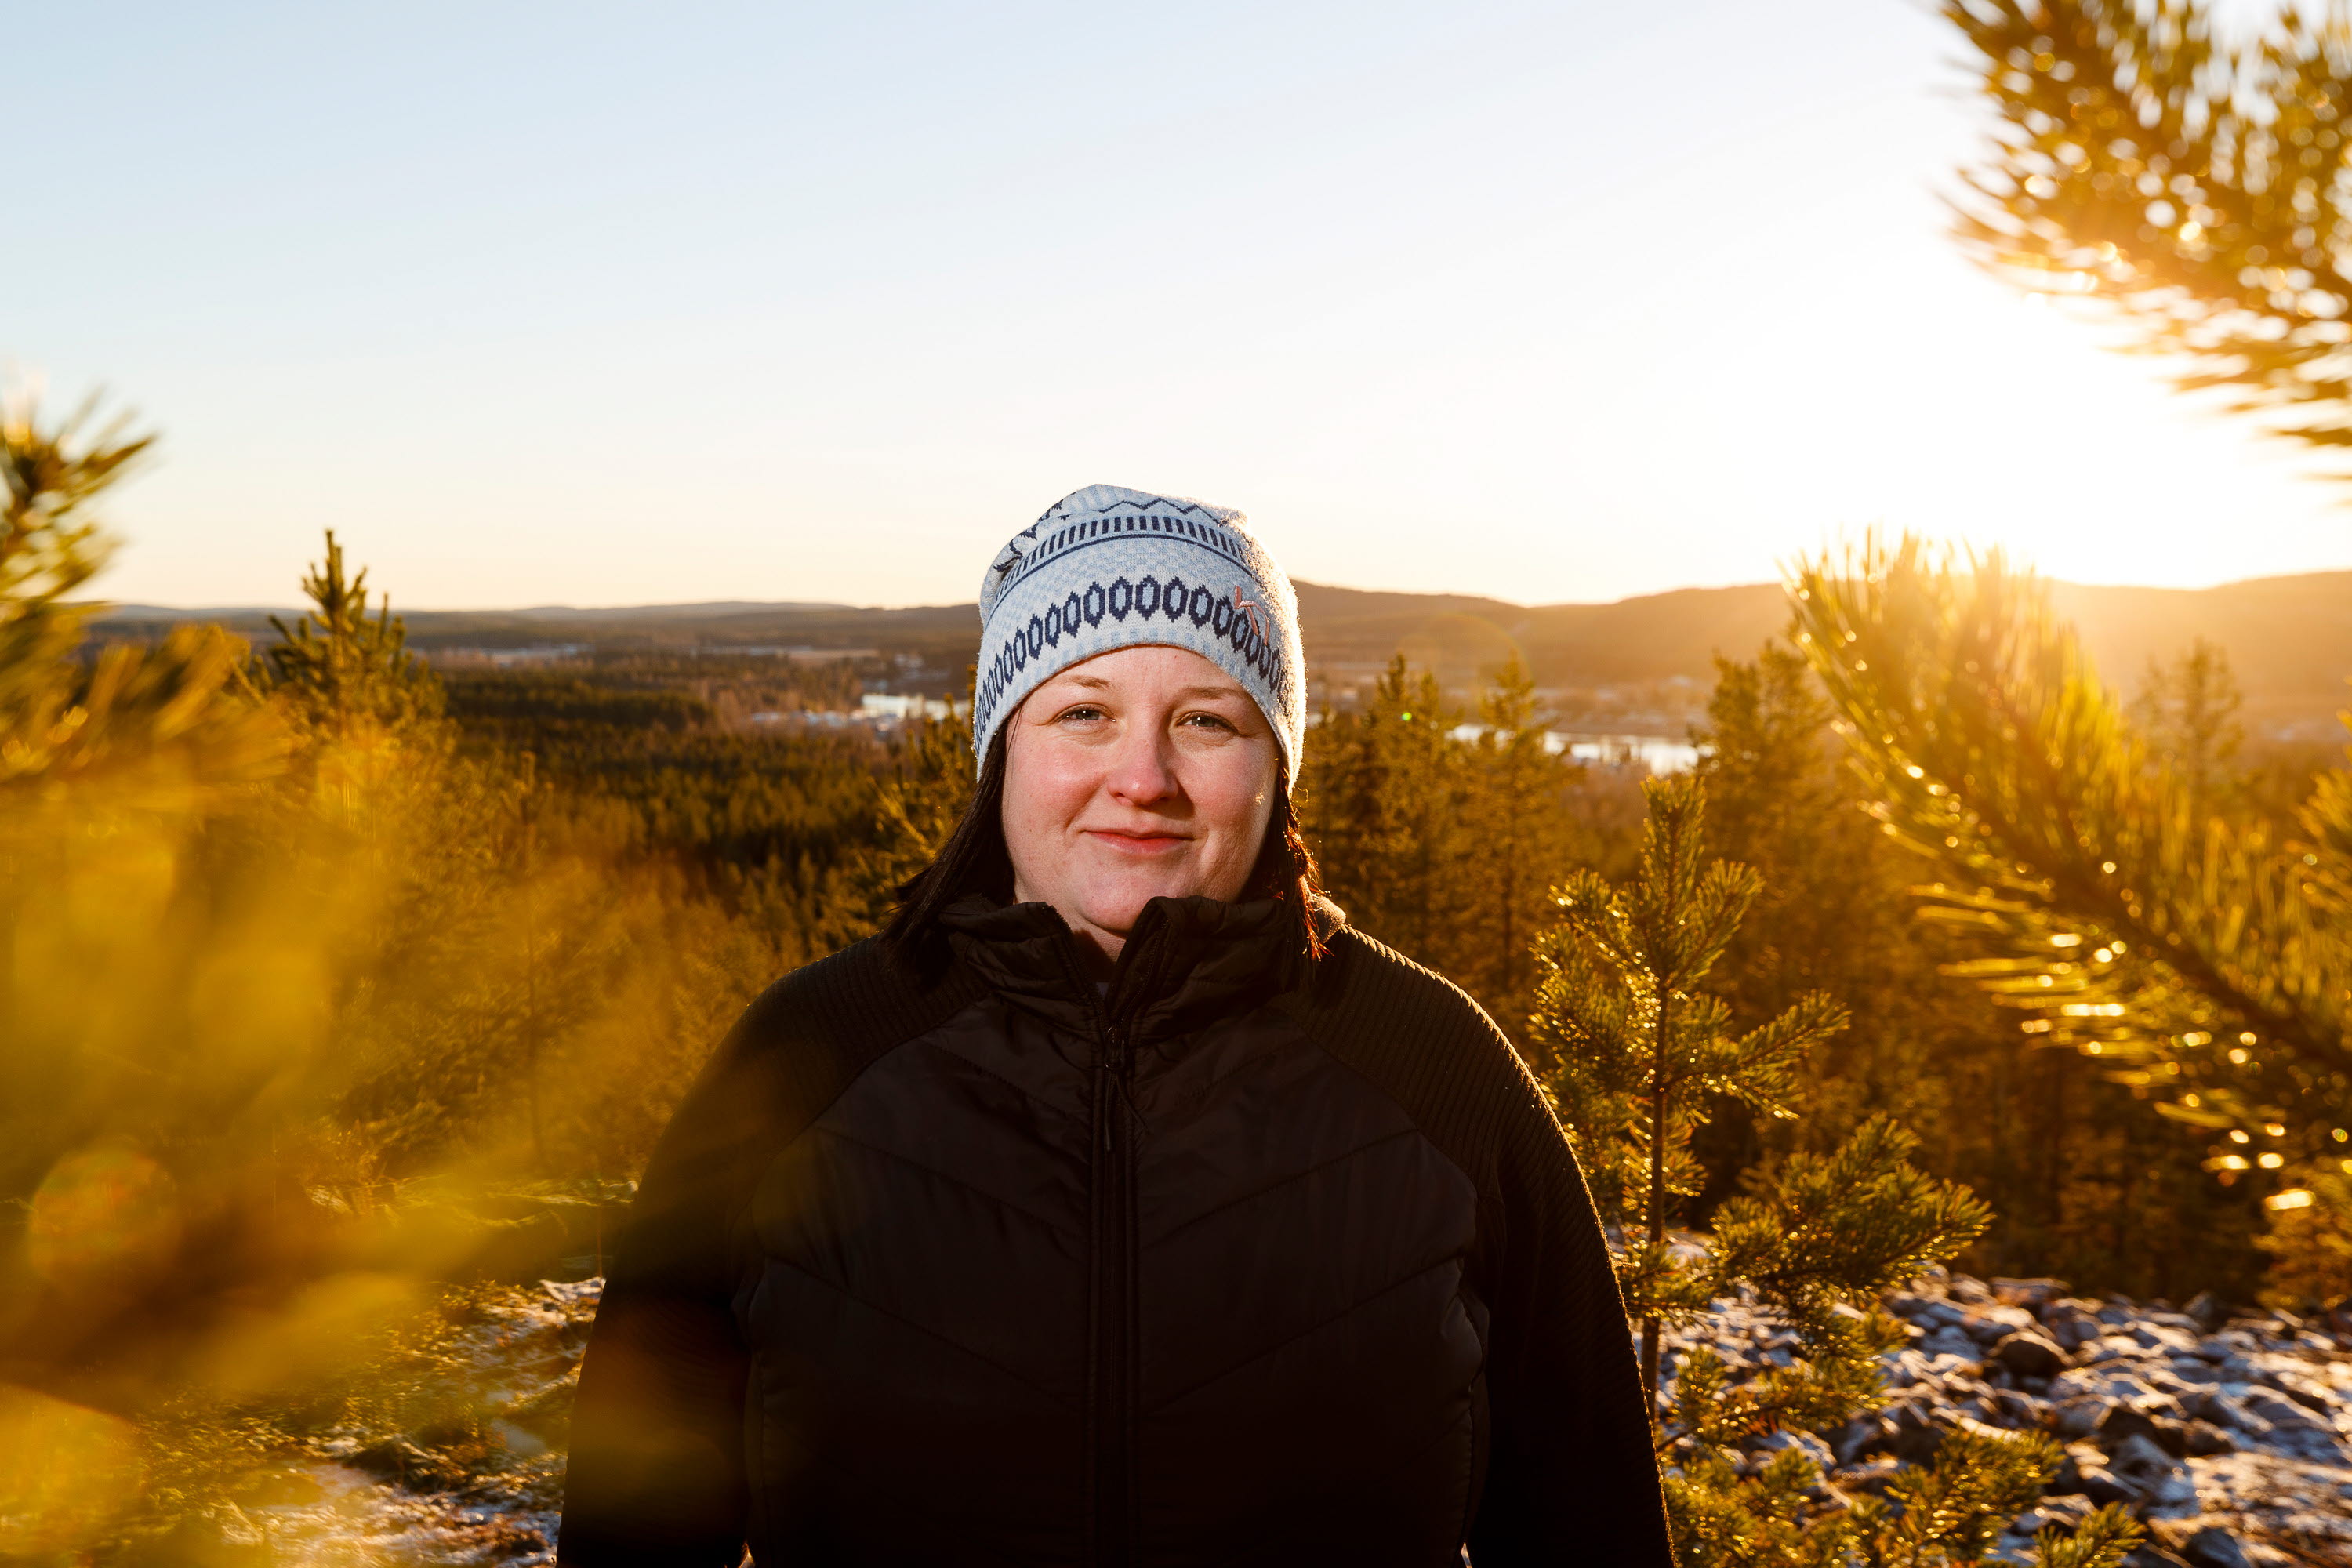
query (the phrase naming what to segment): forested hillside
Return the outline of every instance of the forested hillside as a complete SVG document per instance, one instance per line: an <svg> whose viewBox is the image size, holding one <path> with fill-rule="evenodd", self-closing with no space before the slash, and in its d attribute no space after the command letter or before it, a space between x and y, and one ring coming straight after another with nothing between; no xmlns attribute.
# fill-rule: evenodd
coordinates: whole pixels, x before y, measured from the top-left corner
<svg viewBox="0 0 2352 1568"><path fill-rule="evenodd" d="M1485 679L1516 657L1548 697L1553 720L1567 728L1678 735L1704 701L1717 657L1742 657L1785 629L1790 610L1779 584L1683 590L1607 603L1527 606L1479 596L1365 590L1298 583L1301 625L1318 696L1344 708L1360 703L1393 655L1434 673L1454 700L1469 704ZM835 605L733 603L621 609L408 612L411 643L424 653L539 649L619 658L660 653L680 661L730 654L808 664L840 658L874 689L947 692L957 688L976 649L978 616L971 605L884 610ZM2344 668L2352 668L2352 573L2321 573L2188 590L2052 584L2053 608L2076 626L2093 663L2123 691L2133 690L2147 670L2203 638L2226 651L2246 700L2242 721L2255 735L2325 740L2333 731ZM122 605L94 623L104 637L150 638L187 618L203 619L260 639L270 633L268 611L190 612Z"/></svg>

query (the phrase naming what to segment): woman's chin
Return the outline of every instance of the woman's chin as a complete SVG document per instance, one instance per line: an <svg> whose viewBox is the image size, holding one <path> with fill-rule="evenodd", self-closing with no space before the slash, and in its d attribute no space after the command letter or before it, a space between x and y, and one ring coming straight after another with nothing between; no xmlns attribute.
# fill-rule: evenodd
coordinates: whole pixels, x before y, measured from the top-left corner
<svg viewBox="0 0 2352 1568"><path fill-rule="evenodd" d="M1120 879L1089 891L1080 907L1087 922L1097 929L1124 937L1130 931L1150 900L1157 897L1180 899L1204 894L1199 878L1181 877Z"/></svg>

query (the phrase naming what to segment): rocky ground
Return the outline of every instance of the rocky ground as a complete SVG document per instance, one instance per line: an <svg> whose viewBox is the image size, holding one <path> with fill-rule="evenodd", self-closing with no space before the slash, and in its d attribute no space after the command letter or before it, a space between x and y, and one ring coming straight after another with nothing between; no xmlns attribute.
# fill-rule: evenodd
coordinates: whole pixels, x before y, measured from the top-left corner
<svg viewBox="0 0 2352 1568"><path fill-rule="evenodd" d="M1931 1458L1940 1433L1963 1421L2050 1431L2066 1444L2067 1462L2043 1499L2002 1540L2002 1556L2022 1561L2040 1525L2074 1520L2108 1500L2130 1503L2155 1532L2134 1568L2352 1563L2352 1343L2286 1315L2231 1316L2202 1299L2182 1309L2070 1297L2057 1281L1954 1278L1928 1279L1888 1303L1913 1329L1912 1345L1887 1358L1887 1404L1835 1432L1777 1436L1757 1446L1803 1445L1842 1492L1872 1489L1900 1466ZM600 1281L468 1291L429 1351L411 1363L403 1392L306 1436L297 1456L210 1514L222 1544L249 1547L255 1560L324 1564L551 1563L569 1397ZM1790 1341L1769 1318L1729 1301L1709 1327L1709 1342L1734 1363L1755 1367L1789 1355Z"/></svg>
<svg viewBox="0 0 2352 1568"><path fill-rule="evenodd" d="M1930 1459L1943 1431L1969 1420L2008 1430L2043 1429L2065 1443L2066 1461L2037 1508L2021 1518L2001 1542L2001 1556L2024 1561L2034 1531L2048 1522L2071 1523L2103 1503L2126 1502L2150 1525L2152 1539L2131 1561L2134 1568L2235 1568L2242 1564L2352 1564L2352 1355L2336 1336L2288 1315L2232 1316L2202 1297L2177 1312L2165 1305L2073 1298L2057 1280L1977 1279L1959 1275L1927 1281L1887 1302L1914 1335L1910 1346L1886 1358L1887 1404L1833 1433L1766 1438L1759 1450L1796 1443L1811 1451L1839 1490L1874 1489L1899 1465ZM1788 1355L1790 1341L1775 1324L1740 1304L1727 1301L1707 1332L1717 1352L1750 1366Z"/></svg>
<svg viewBox="0 0 2352 1568"><path fill-rule="evenodd" d="M227 1494L180 1521L176 1532L191 1540L123 1552L126 1560L364 1568L391 1564L551 1564L563 1471L562 1448L580 1357L601 1293L601 1279L517 1287L477 1287L451 1294L439 1324L424 1339L373 1367L341 1401L346 1418L306 1430L223 1490Z"/></svg>

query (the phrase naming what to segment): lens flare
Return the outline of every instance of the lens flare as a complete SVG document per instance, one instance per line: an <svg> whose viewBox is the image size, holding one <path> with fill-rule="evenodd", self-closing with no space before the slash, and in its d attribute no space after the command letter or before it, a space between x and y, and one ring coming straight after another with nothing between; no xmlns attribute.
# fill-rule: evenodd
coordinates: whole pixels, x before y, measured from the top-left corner
<svg viewBox="0 0 2352 1568"><path fill-rule="evenodd" d="M144 1472L136 1435L128 1421L19 1386L0 1384L0 1558L18 1560L69 1552L88 1541L137 1495Z"/></svg>
<svg viewBox="0 0 2352 1568"><path fill-rule="evenodd" d="M182 1212L176 1185L169 1173L152 1159L126 1145L107 1143L79 1150L56 1162L32 1199L26 1235L27 1260L36 1274L63 1289L142 1278L171 1264L182 1239Z"/></svg>

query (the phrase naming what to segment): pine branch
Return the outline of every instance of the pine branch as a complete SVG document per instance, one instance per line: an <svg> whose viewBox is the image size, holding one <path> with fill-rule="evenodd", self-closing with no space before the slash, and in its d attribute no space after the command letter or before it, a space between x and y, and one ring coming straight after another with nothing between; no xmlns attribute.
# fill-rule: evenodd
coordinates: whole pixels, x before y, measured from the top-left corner
<svg viewBox="0 0 2352 1568"><path fill-rule="evenodd" d="M2352 1110L2352 938L2328 904L2352 860L2322 833L2307 843L2276 842L2261 825L2197 813L2191 783L2135 732L2035 582L1990 557L1956 557L1907 540L1803 565L1795 586L1800 639L1843 723L1870 809L1885 832L1928 860L1935 879L1916 889L1925 915L1952 924L1981 955L1954 967L2021 1012L2025 1031L2103 1058L2133 1089L2162 1098L2175 1118L2275 1141L2294 1122L2306 1147ZM2305 817L2324 829L2336 786L2323 786ZM2222 1150L2223 1168L2245 1168L2245 1157Z"/></svg>
<svg viewBox="0 0 2352 1568"><path fill-rule="evenodd" d="M2345 116L2352 93L2352 44L2339 22L2311 20L2291 8L2265 33L2234 48L2215 44L2210 6L2193 0L1944 0L1942 13L1971 47L1979 88L1999 120L1979 165L1960 173L1964 194L1953 204L1954 235L1979 265L2021 289L2081 301L2124 331L2136 350L2187 358L2178 386L2233 392L2237 411L2300 417L2273 421L2280 434L2326 450L2351 445L2352 284L2340 263L2352 241Z"/></svg>

